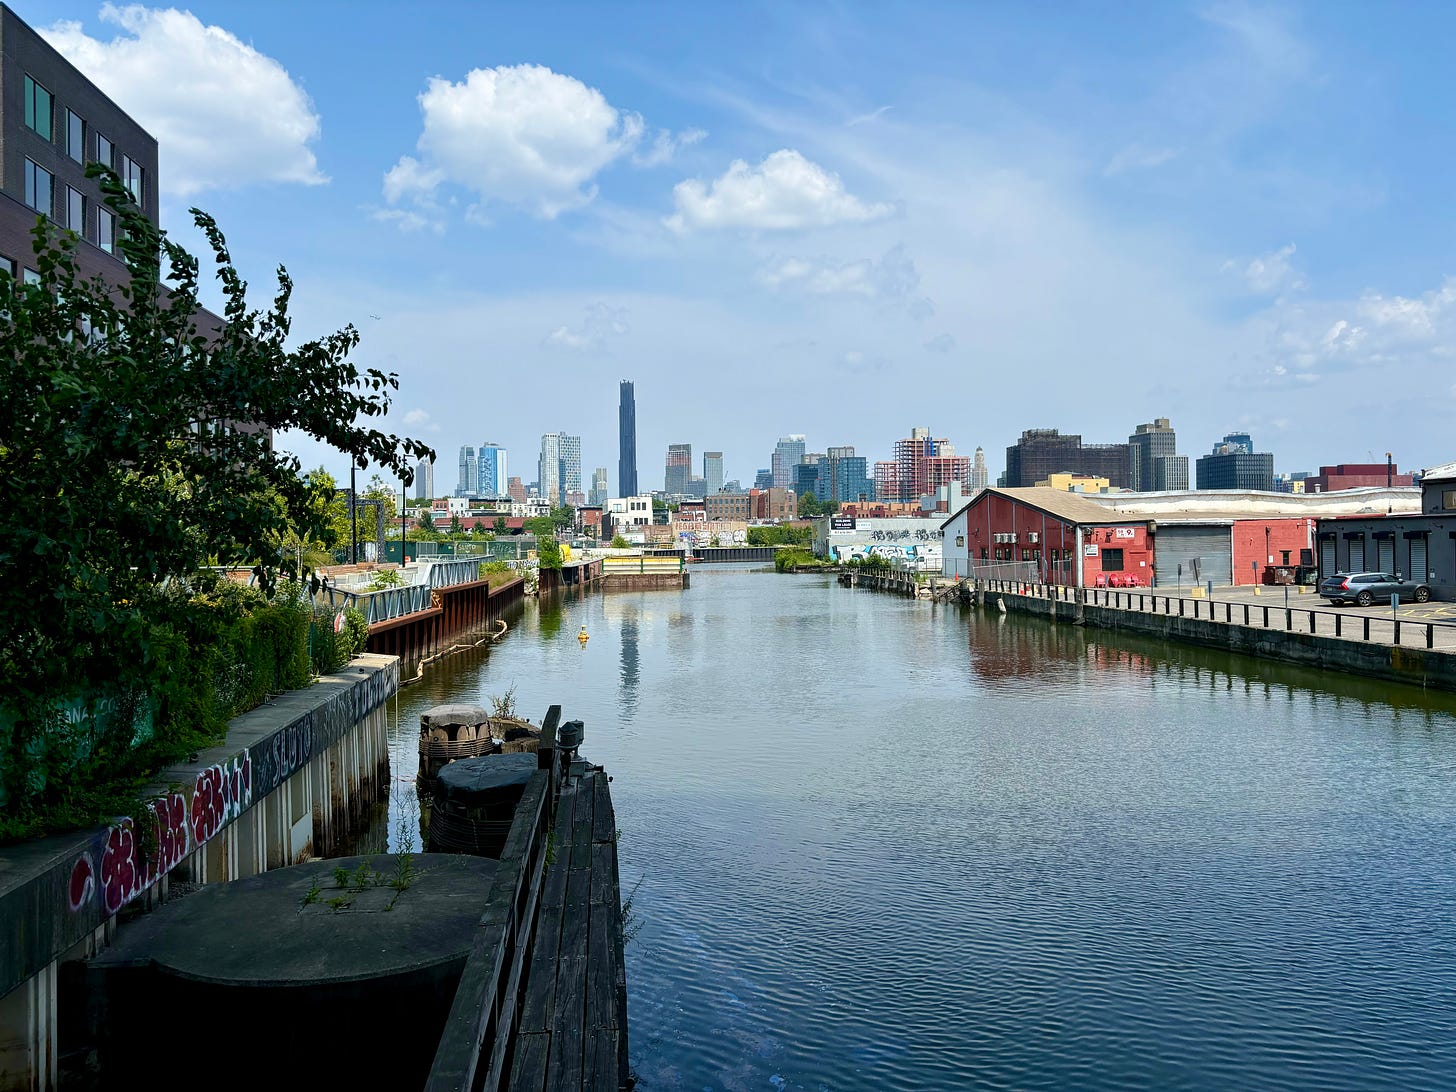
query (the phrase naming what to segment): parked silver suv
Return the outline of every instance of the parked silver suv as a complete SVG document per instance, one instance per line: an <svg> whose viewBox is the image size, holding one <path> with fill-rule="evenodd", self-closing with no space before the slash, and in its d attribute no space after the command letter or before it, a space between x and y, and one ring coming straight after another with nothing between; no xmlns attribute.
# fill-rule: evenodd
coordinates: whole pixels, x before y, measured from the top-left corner
<svg viewBox="0 0 1456 1092"><path fill-rule="evenodd" d="M1389 602L1393 595L1399 595L1401 601L1423 603L1431 598L1430 586L1402 579L1400 575L1377 572L1337 573L1320 581L1318 593L1335 605L1341 605L1347 601L1353 601L1361 606L1368 606L1377 601Z"/></svg>

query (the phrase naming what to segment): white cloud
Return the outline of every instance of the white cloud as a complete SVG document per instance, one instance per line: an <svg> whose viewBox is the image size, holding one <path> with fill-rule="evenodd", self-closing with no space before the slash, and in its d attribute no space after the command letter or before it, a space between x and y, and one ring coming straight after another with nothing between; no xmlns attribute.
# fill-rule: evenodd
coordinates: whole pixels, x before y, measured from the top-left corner
<svg viewBox="0 0 1456 1092"><path fill-rule="evenodd" d="M409 231L428 229L437 234L443 234L445 226L444 221L437 215L432 215L429 210L419 209L375 208L370 211L371 218L381 222L395 222L402 230Z"/></svg>
<svg viewBox="0 0 1456 1092"><path fill-rule="evenodd" d="M426 424L430 419L430 415L428 411L421 409L415 409L410 411L404 416L403 423L408 426Z"/></svg>
<svg viewBox="0 0 1456 1092"><path fill-rule="evenodd" d="M665 222L679 233L691 229L733 228L787 230L871 221L890 215L890 205L867 203L847 192L838 175L828 171L791 149L782 149L767 156L757 167L740 160L735 160L723 175L707 184L698 179L686 179L674 188L676 212Z"/></svg>
<svg viewBox="0 0 1456 1092"><path fill-rule="evenodd" d="M605 354L609 339L624 335L628 330L627 309L598 301L585 308L586 313L581 323L574 327L563 325L556 327L546 337L545 344L550 347L588 354Z"/></svg>
<svg viewBox="0 0 1456 1092"><path fill-rule="evenodd" d="M1104 176L1114 177L1136 170L1152 169L1164 165L1177 157L1179 153L1177 149L1166 147L1150 147L1134 142L1115 153L1104 167L1102 172Z"/></svg>
<svg viewBox="0 0 1456 1092"><path fill-rule="evenodd" d="M221 26L206 25L187 11L105 4L99 17L125 32L107 42L88 36L77 21L60 21L40 34L158 139L163 192L184 196L208 189L226 189L259 182L323 183L328 179L320 172L311 146L320 136L320 121L309 98L280 63L250 47Z"/></svg>
<svg viewBox="0 0 1456 1092"><path fill-rule="evenodd" d="M955 349L957 343L955 338L950 334L942 333L924 342L924 347L929 350L940 353L948 353Z"/></svg>
<svg viewBox="0 0 1456 1092"><path fill-rule="evenodd" d="M774 262L758 273L760 282L771 288L795 289L818 295L849 295L895 303L904 303L921 317L934 312L930 301L916 295L920 285L920 274L902 246L896 246L879 259L864 259L848 262L839 262L828 259L809 260L791 257Z"/></svg>
<svg viewBox="0 0 1456 1092"><path fill-rule="evenodd" d="M1274 294L1288 290L1297 290L1305 287L1305 279L1292 265L1291 261L1296 249L1295 244L1291 243L1275 251L1252 259L1239 271L1251 291L1262 294ZM1232 261L1224 264L1225 271L1237 268Z"/></svg>
<svg viewBox="0 0 1456 1092"><path fill-rule="evenodd" d="M707 137L707 131L693 127L679 134L674 134L664 129L657 132L651 145L644 151L634 153L632 160L633 164L640 167L653 167L665 164L671 161L681 149L699 143Z"/></svg>
<svg viewBox="0 0 1456 1092"><path fill-rule="evenodd" d="M680 148L703 139L705 132L693 129L677 135L661 129L647 150L637 154L644 135L644 121L638 114L613 108L601 91L544 66L525 64L472 70L459 83L435 76L418 98L424 123L414 156L405 155L384 175L384 197L391 206L402 202L434 209L438 189L447 183L462 187L478 200L466 213L476 223L488 222L483 206L503 204L525 209L547 220L591 202L597 194L596 176L615 161L629 154L639 166L652 166L669 161Z"/></svg>

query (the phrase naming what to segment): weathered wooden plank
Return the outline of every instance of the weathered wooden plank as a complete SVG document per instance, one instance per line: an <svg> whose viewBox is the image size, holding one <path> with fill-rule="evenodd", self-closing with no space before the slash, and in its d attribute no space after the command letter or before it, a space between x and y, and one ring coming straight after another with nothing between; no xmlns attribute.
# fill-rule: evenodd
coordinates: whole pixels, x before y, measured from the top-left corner
<svg viewBox="0 0 1456 1092"><path fill-rule="evenodd" d="M593 806L594 812L592 837L594 842L614 841L616 836L615 818L609 794L607 775L599 770L593 777Z"/></svg>
<svg viewBox="0 0 1456 1092"><path fill-rule="evenodd" d="M562 930L562 911L560 906L552 907L543 906L538 921L520 1027L524 1033L549 1030L554 1007L555 985Z"/></svg>
<svg viewBox="0 0 1456 1092"><path fill-rule="evenodd" d="M614 913L613 941L615 949L615 984L617 1005L618 1053L618 1083L620 1088L627 1088L630 1074L629 1055L629 1037L625 967L625 931L627 923L621 901L619 858L617 847L614 842L611 857L612 895L609 904Z"/></svg>
<svg viewBox="0 0 1456 1092"><path fill-rule="evenodd" d="M591 866L591 848L595 795L592 781L597 775L590 775L578 783L574 816L571 861L572 870L588 870Z"/></svg>
<svg viewBox="0 0 1456 1092"><path fill-rule="evenodd" d="M615 988L615 967L616 957L613 930L615 915L609 906L593 906L588 928L589 938L586 993L585 1026L588 1031L601 1028L615 1028L617 1024Z"/></svg>
<svg viewBox="0 0 1456 1092"><path fill-rule="evenodd" d="M510 1092L542 1092L545 1086L551 1036L546 1032L520 1034L516 1041L516 1049L509 1086Z"/></svg>
<svg viewBox="0 0 1456 1092"><path fill-rule="evenodd" d="M472 1087L480 1053L481 1041L488 1015L493 1007L494 992L505 961L505 929L499 925L488 925L479 930L462 972L426 1086L430 1092L452 1092Z"/></svg>
<svg viewBox="0 0 1456 1092"><path fill-rule="evenodd" d="M585 1028L585 990L587 967L589 910L589 874L585 871L573 871L569 878L556 980L548 1087L579 1089L583 1062L583 1040Z"/></svg>
<svg viewBox="0 0 1456 1092"><path fill-rule="evenodd" d="M593 844L592 849L592 860L590 874L590 901L594 914L597 907L603 907L614 901L617 894L613 864L615 845L609 842Z"/></svg>
<svg viewBox="0 0 1456 1092"><path fill-rule="evenodd" d="M624 1085L619 1084L618 1069L619 1035L615 1029L602 1028L588 1032L585 1053L585 1061L581 1087L586 1092L615 1092Z"/></svg>

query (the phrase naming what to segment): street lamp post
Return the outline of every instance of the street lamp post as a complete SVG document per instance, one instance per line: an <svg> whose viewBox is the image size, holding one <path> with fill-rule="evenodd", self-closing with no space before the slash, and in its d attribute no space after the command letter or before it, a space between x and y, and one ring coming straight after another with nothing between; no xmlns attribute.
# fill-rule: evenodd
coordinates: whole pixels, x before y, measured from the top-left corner
<svg viewBox="0 0 1456 1092"><path fill-rule="evenodd" d="M350 500L351 532L351 563L358 564L357 508L356 471L355 461L351 455Z"/></svg>

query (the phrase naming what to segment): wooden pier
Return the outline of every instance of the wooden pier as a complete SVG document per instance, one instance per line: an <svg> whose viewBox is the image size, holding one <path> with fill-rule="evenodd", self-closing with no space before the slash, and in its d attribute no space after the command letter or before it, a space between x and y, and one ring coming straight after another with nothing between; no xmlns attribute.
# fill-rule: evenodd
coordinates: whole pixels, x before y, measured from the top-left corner
<svg viewBox="0 0 1456 1092"><path fill-rule="evenodd" d="M552 706L543 722L536 771L522 794L480 922L480 930L462 974L426 1086L430 1092L613 1090L629 1088L624 938L614 812L606 772L557 747L561 707Z"/></svg>

